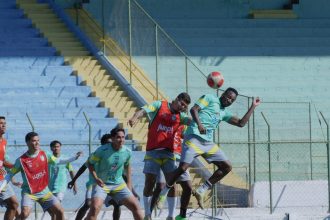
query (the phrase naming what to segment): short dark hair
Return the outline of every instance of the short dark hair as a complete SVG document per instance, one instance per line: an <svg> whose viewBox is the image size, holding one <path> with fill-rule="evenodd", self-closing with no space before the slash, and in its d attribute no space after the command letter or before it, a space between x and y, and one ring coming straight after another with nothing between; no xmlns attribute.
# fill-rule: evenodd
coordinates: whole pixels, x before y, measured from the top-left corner
<svg viewBox="0 0 330 220"><path fill-rule="evenodd" d="M62 143L61 142L57 140L53 140L50 144L50 147L53 147L57 144L62 145Z"/></svg>
<svg viewBox="0 0 330 220"><path fill-rule="evenodd" d="M191 99L188 93L184 92L180 93L177 97L178 100L181 100L185 102L185 103L189 105L191 103Z"/></svg>
<svg viewBox="0 0 330 220"><path fill-rule="evenodd" d="M5 116L0 116L0 119L6 120Z"/></svg>
<svg viewBox="0 0 330 220"><path fill-rule="evenodd" d="M34 132L30 132L26 134L25 138L25 142L26 142L30 141L33 137L38 136L39 136L38 133Z"/></svg>
<svg viewBox="0 0 330 220"><path fill-rule="evenodd" d="M231 87L229 87L225 90L225 94L226 92L230 92L230 91L236 94L237 97L238 95L238 94L237 90Z"/></svg>
<svg viewBox="0 0 330 220"><path fill-rule="evenodd" d="M109 143L109 138L110 140L111 136L110 134L104 134L101 138L100 143L101 141L101 145L104 145Z"/></svg>
<svg viewBox="0 0 330 220"><path fill-rule="evenodd" d="M111 137L115 137L116 136L118 132L123 132L125 135L125 130L124 129L119 127L114 127L116 128L113 128L110 132Z"/></svg>

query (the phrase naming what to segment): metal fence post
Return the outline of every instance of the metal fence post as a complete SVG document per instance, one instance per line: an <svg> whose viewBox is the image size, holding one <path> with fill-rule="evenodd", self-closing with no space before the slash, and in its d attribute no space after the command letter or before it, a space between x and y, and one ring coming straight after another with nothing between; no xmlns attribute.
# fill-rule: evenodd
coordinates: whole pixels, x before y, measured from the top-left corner
<svg viewBox="0 0 330 220"><path fill-rule="evenodd" d="M158 44L158 26L159 25L155 24L155 48L156 58L155 56L156 60L155 59L156 63L156 67L155 65L156 69L156 100L160 99L159 98L159 80L158 71L159 73L158 68L158 55L159 51Z"/></svg>
<svg viewBox="0 0 330 220"><path fill-rule="evenodd" d="M129 70L130 74L129 75L129 81L131 85L132 83L132 23L131 6L131 0L128 0L128 23L129 39Z"/></svg>
<svg viewBox="0 0 330 220"><path fill-rule="evenodd" d="M90 121L90 120L84 111L83 113L89 128L89 155L91 154L92 146L92 127Z"/></svg>
<svg viewBox="0 0 330 220"><path fill-rule="evenodd" d="M329 125L327 121L321 111L320 112L320 113L326 125L327 131L327 141L326 145L327 149L327 166L328 182L328 212L330 212L330 151L329 146L330 148L329 143Z"/></svg>
<svg viewBox="0 0 330 220"><path fill-rule="evenodd" d="M267 120L264 114L263 113L262 111L261 114L267 125L268 131L268 154L269 170L269 188L270 196L269 194L270 200L270 214L274 213L273 212L272 197L272 180L271 163L271 156L270 139L270 125Z"/></svg>

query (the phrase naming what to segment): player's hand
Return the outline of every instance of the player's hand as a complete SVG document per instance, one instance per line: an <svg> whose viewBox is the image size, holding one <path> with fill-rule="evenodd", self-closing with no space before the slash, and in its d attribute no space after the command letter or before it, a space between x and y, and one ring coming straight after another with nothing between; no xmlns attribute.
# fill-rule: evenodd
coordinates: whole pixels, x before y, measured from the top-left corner
<svg viewBox="0 0 330 220"><path fill-rule="evenodd" d="M134 117L130 119L129 120L127 124L131 127L132 127L137 123L137 119Z"/></svg>
<svg viewBox="0 0 330 220"><path fill-rule="evenodd" d="M258 106L261 102L260 98L258 97L257 97L253 99L253 104L254 106Z"/></svg>
<svg viewBox="0 0 330 220"><path fill-rule="evenodd" d="M72 189L75 183L74 181L70 181L70 183L69 181L67 187L70 189Z"/></svg>
<svg viewBox="0 0 330 220"><path fill-rule="evenodd" d="M202 125L198 125L198 127L200 134L206 134L206 130L204 126Z"/></svg>
<svg viewBox="0 0 330 220"><path fill-rule="evenodd" d="M76 159L77 159L84 154L82 153L84 152L80 151L76 153Z"/></svg>
<svg viewBox="0 0 330 220"><path fill-rule="evenodd" d="M103 181L99 178L96 178L95 180L98 186L99 185L101 187L103 187L105 185Z"/></svg>
<svg viewBox="0 0 330 220"><path fill-rule="evenodd" d="M20 187L24 184L21 182L13 182L12 180L12 184L17 187L22 188Z"/></svg>

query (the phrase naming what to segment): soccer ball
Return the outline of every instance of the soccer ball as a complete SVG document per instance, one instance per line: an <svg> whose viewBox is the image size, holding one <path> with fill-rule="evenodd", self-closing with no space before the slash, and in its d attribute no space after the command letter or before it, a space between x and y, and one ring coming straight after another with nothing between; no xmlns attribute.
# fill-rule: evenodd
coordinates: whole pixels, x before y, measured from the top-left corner
<svg viewBox="0 0 330 220"><path fill-rule="evenodd" d="M219 72L212 72L208 75L207 80L207 82L208 86L209 86L214 89L218 89L222 86L224 82L224 78L222 74Z"/></svg>

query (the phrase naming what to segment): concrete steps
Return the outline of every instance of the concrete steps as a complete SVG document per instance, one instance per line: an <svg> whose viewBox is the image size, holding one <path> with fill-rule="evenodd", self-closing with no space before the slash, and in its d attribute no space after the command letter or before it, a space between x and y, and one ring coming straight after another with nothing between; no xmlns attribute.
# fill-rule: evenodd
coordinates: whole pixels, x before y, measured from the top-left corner
<svg viewBox="0 0 330 220"><path fill-rule="evenodd" d="M52 11L47 4L40 4L33 2L26 3L22 0L19 5L33 22L34 26L39 29L48 40L50 44L54 46L58 50L58 54L66 57L66 63L72 65L74 73L79 75L82 80L82 84L90 86L93 90L92 95L100 97L100 106L106 107L111 109L110 115L116 117L117 112L120 117L124 111L130 118L137 108L134 104L120 88L117 83L113 80L107 72L103 70L96 60L89 56L90 54ZM139 133L138 137L140 142L144 141ZM125 127L127 122L125 122L121 118L121 122ZM133 128L132 130L133 136L131 137L135 139ZM133 107L134 111L131 110Z"/></svg>

